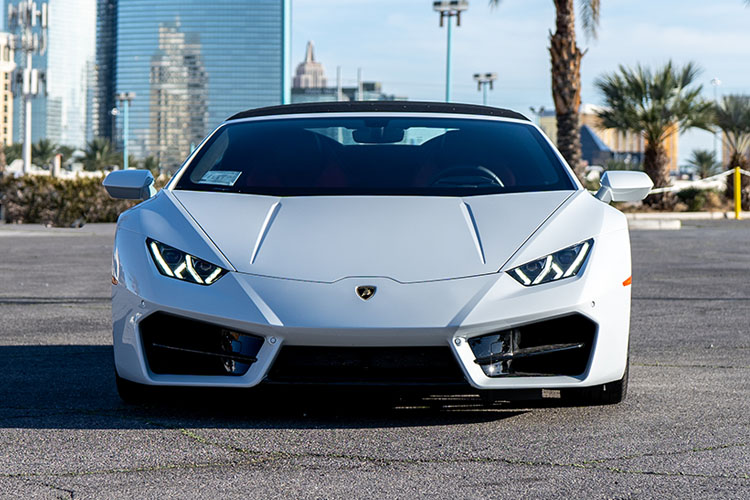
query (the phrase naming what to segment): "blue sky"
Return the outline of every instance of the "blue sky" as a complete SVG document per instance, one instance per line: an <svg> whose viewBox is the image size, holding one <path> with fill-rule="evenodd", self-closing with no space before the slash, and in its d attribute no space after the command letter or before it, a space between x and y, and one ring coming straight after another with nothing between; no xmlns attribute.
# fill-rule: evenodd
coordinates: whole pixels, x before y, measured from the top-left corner
<svg viewBox="0 0 750 500"><path fill-rule="evenodd" d="M345 84L354 84L358 67L362 68L364 79L384 82L384 91L414 99L441 100L444 94L445 48L445 28L438 27L438 15L432 11L432 0L293 0L293 44L292 59L294 67L303 58L306 40L314 40L317 58L325 65L330 84L334 85L336 66L341 66ZM599 105L601 101L593 82L601 73L615 71L619 64L632 65L636 64L659 65L670 59L680 64L695 60L704 70L700 78L706 97L713 98L712 77L718 77L722 82L718 93L750 93L750 11L741 0L602 0L601 22L598 39L587 41L580 33L579 44L588 51L582 61L583 101ZM490 104L528 113L529 106L553 108L550 92L548 33L554 23L553 0L504 0L499 8L489 8L487 0L470 0L470 7L462 18L462 26L454 30L452 92L454 101L481 103L481 97L472 78L474 72L498 72L499 80L489 99ZM680 160L684 160L695 147L712 149L713 139L707 132L687 132L680 139Z"/></svg>

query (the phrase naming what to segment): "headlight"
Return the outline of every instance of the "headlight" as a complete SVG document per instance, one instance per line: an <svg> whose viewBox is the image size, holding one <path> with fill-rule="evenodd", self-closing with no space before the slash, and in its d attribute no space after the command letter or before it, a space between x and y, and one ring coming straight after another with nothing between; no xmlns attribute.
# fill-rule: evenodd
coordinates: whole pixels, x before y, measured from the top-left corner
<svg viewBox="0 0 750 500"><path fill-rule="evenodd" d="M581 270L593 244L593 239L588 240L574 245L507 271L511 276L524 286L530 286L554 281L574 276Z"/></svg>
<svg viewBox="0 0 750 500"><path fill-rule="evenodd" d="M208 262L204 261L184 252L159 242L148 238L146 242L157 269L162 275L181 280L203 285L209 285L215 282L228 271Z"/></svg>

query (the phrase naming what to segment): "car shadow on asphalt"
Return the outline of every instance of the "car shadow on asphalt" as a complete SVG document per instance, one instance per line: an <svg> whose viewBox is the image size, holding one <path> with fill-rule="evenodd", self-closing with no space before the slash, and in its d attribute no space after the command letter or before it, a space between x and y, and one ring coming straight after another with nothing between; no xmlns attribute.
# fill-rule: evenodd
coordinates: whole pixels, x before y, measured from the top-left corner
<svg viewBox="0 0 750 500"><path fill-rule="evenodd" d="M513 418L533 410L561 406L555 399L525 402L490 402L474 394L368 388L323 388L266 386L254 389L175 389L157 390L139 404L126 404L118 396L115 386L112 347L99 345L35 345L31 346L0 346L0 428L73 429L204 428L369 428L446 425L489 422Z"/></svg>

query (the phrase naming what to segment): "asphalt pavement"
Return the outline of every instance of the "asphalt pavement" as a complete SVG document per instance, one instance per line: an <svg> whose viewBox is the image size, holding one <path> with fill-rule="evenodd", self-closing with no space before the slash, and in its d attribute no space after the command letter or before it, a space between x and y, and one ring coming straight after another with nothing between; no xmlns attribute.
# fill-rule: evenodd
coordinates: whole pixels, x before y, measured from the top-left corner
<svg viewBox="0 0 750 500"><path fill-rule="evenodd" d="M174 398L139 406L124 405L115 393L110 328L110 259L113 225L88 225L81 229L52 230L37 226L0 226L0 498L700 498L750 498L750 221L685 221L680 231L633 231L632 240L634 265L630 388L625 403L602 407L567 407L548 400L542 404L514 403L485 408L477 398L448 396L398 403L364 392L315 399L309 393L259 394L253 392L177 393Z"/></svg>

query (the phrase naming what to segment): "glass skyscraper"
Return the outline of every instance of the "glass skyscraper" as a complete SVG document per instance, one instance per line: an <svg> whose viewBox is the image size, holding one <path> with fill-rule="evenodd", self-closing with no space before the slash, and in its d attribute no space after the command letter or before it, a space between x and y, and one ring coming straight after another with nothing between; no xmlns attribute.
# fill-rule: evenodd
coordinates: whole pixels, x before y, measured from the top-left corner
<svg viewBox="0 0 750 500"><path fill-rule="evenodd" d="M230 115L245 109L282 103L285 92L282 82L288 80L287 41L289 0L109 0L99 0L97 72L98 86L96 94L94 127L98 134L120 140L122 136L122 113L113 121L111 110L116 103L110 98L117 93L128 92L137 94L130 107L129 149L136 157L157 156L163 168L177 167L191 150L207 133Z"/></svg>
<svg viewBox="0 0 750 500"><path fill-rule="evenodd" d="M34 56L34 67L44 71L46 95L41 94L32 100L32 141L46 138L56 143L76 147L83 147L92 134L92 107L94 90L96 19L97 0L47 0L49 7L48 47L45 54ZM14 103L13 138L19 142L23 141L23 107L17 97ZM16 51L16 61L21 66L25 65L21 51ZM17 0L5 0L5 12L9 4L16 4Z"/></svg>

